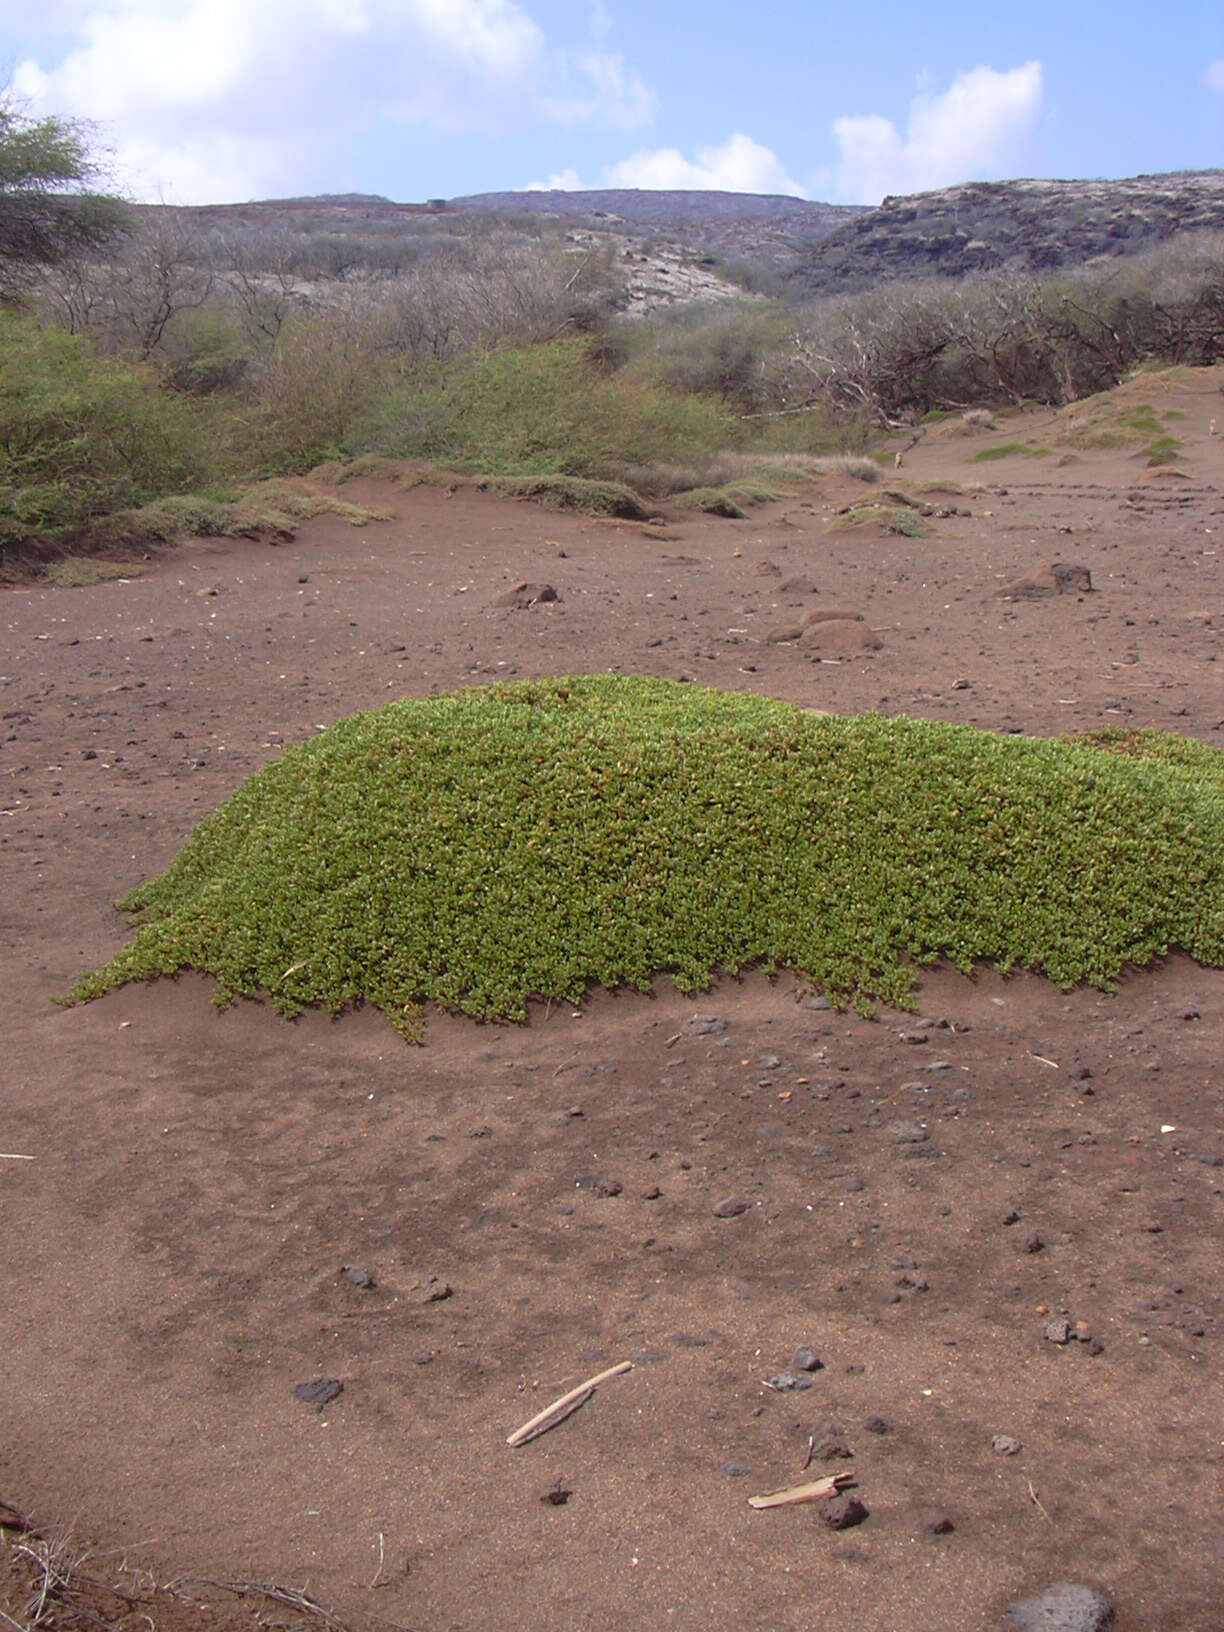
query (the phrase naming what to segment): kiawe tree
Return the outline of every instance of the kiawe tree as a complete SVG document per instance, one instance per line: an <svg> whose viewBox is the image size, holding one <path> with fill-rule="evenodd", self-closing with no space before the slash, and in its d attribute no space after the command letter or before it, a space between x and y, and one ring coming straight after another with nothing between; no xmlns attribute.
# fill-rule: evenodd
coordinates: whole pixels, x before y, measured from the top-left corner
<svg viewBox="0 0 1224 1632"><path fill-rule="evenodd" d="M92 149L90 128L81 122L49 116L34 119L22 113L9 96L0 96L0 294L18 284L29 269L58 263L74 253L98 248L124 229L127 214L121 200L95 188L101 171Z"/></svg>

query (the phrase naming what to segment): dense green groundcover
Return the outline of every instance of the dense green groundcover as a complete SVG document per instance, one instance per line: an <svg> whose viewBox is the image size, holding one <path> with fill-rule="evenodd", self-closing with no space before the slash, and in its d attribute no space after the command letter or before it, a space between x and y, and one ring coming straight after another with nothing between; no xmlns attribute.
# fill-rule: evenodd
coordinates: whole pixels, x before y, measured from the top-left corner
<svg viewBox="0 0 1224 1632"><path fill-rule="evenodd" d="M67 1001L89 999L130 980L195 968L216 976L220 1001L263 992L284 1014L367 1001L384 1009L405 1036L420 1036L421 1005L430 999L476 1016L522 1018L528 1000L554 995L577 1001L590 984L647 986L660 973L693 990L718 970L794 968L849 1004L907 1003L916 965L944 957L968 972L977 959L1041 970L1062 986L1109 983L1127 963L1142 965L1177 945L1204 963L1224 963L1224 753L1150 733L1093 744L1021 739L905 718L816 716L774 701L648 678L605 675L526 682L397 703L342 721L259 772L198 828L166 873L136 890L121 904L140 924L133 943L75 987Z"/></svg>

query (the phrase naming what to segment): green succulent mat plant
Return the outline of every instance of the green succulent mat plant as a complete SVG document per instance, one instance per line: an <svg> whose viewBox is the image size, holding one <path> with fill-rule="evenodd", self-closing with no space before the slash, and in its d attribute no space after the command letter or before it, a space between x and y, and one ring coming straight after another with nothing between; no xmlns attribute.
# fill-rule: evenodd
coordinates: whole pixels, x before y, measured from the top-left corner
<svg viewBox="0 0 1224 1632"><path fill-rule="evenodd" d="M579 999L591 985L647 987L662 974L687 991L750 966L798 971L843 1005L910 1004L916 966L944 958L968 973L976 961L1039 970L1061 986L1110 984L1127 964L1142 965L1178 946L1203 963L1224 963L1224 753L1151 732L1116 742L1029 740L907 718L821 716L768 699L656 679L606 674L508 684L393 704L343 720L267 765L199 826L166 872L119 903L136 921L136 937L102 968L83 977L63 1001L89 1000L129 981L199 969L216 977L218 1002L262 994L287 1017L312 1004L333 1012L363 1001L379 1006L406 1037L418 1038L427 1001L487 1019L523 1019L529 999Z"/></svg>

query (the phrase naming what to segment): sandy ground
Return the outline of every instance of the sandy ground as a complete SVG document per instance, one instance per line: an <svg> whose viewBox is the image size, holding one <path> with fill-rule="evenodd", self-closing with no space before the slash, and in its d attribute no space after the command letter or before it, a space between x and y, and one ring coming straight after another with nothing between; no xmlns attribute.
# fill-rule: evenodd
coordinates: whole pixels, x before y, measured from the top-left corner
<svg viewBox="0 0 1224 1632"><path fill-rule="evenodd" d="M922 540L827 531L835 509L864 489L830 481L740 522L683 517L660 529L566 517L470 491L347 491L396 513L359 531L324 517L287 544L201 541L154 560L132 581L0 594L0 892L7 996L0 1129L4 1270L0 1493L34 1524L96 1550L80 1570L121 1593L87 1598L95 1619L54 1611L61 1627L323 1625L282 1602L200 1583L256 1582L307 1591L351 1629L859 1627L864 1632L967 1632L998 1625L1008 1600L1064 1578L1102 1586L1116 1602L1118 1632L1207 1632L1219 1624L1222 1379L1220 1054L1224 975L1177 956L1106 993L1061 993L1037 977L930 973L917 1016L838 1016L796 978L726 980L695 1001L670 989L539 1007L523 1028L429 1015L424 1048L407 1047L372 1013L285 1023L258 1004L217 1012L202 978L157 983L67 1011L50 1001L126 936L113 898L167 864L196 821L287 744L361 707L500 677L620 668L756 691L824 710L905 713L1043 735L1107 725L1158 725L1224 746L1224 685L1219 669L1224 440L1206 435L1221 398L1214 378L1178 392L1187 455L1173 476L1120 453L970 466L964 444L927 442L906 456L906 481L988 479ZM747 1496L834 1471L849 1474L870 1516L838 1532L814 1505L756 1513ZM505 1436L558 1393L621 1358L635 1363L550 1435L513 1450ZM766 641L768 631L824 606L859 610L878 650ZM1055 560L1089 567L1093 593L1001 601L999 585ZM0 1545L0 1605L20 1617L35 1568L12 1527ZM554 584L560 600L515 611L492 603L518 580ZM766 1387L804 1344L823 1362L793 1393ZM321 1376L344 1386L321 1411L294 1395Z"/></svg>

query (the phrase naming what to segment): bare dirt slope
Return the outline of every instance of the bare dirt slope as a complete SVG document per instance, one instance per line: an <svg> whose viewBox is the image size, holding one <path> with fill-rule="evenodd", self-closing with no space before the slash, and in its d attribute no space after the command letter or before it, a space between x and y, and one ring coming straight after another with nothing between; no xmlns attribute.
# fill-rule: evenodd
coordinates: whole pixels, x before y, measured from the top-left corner
<svg viewBox="0 0 1224 1632"><path fill-rule="evenodd" d="M1224 742L1220 647L1224 440L1205 434L1219 394L1189 387L1180 474L1156 475L1124 454L972 467L961 444L926 442L906 458L908 482L987 476L1007 489L955 494L927 540L826 531L835 509L864 490L831 482L739 522L685 518L662 530L564 517L468 491L378 494L397 519L358 531L321 518L290 544L197 543L150 563L141 577L80 590L23 588L0 598L0 877L7 994L0 1178L5 1247L0 1497L102 1549L86 1569L123 1593L60 1625L305 1625L292 1605L200 1587L199 1578L305 1588L352 1629L721 1627L965 1632L997 1625L1009 1599L1064 1578L1099 1585L1116 1601L1119 1632L1206 1632L1219 1624L1221 1447L1220 1060L1224 975L1175 957L1105 993L1059 992L1038 978L929 974L915 1016L838 1016L793 977L724 982L695 1001L669 989L539 1008L521 1029L429 1016L425 1048L409 1049L372 1013L286 1024L256 1004L217 1013L200 978L136 988L67 1012L50 1000L124 939L112 899L168 862L195 822L287 743L361 707L504 676L624 668L757 691L823 709L904 712L1038 734L1148 723ZM814 1506L755 1513L746 1497L831 1471L850 1473L869 1517L837 1533ZM816 605L858 609L882 645L859 653L762 638ZM519 1450L505 1436L555 1395L622 1357L635 1362L560 1428ZM999 585L1053 560L1088 566L1094 593L1003 602ZM12 1529L0 1549L0 1604L20 1619L33 1566ZM561 599L515 611L492 605L517 580L552 583ZM804 1344L824 1363L797 1392L766 1387ZM344 1384L321 1412L294 1394L317 1377Z"/></svg>

